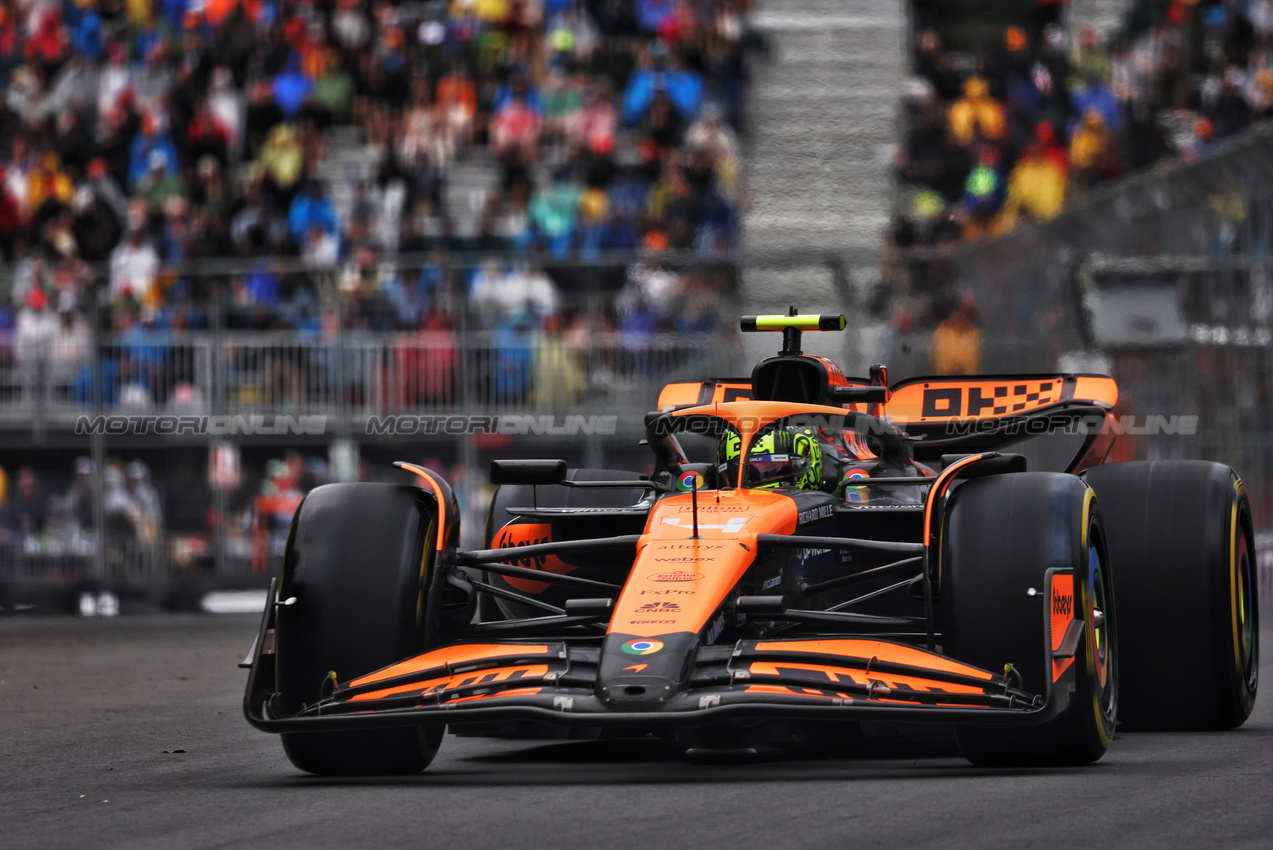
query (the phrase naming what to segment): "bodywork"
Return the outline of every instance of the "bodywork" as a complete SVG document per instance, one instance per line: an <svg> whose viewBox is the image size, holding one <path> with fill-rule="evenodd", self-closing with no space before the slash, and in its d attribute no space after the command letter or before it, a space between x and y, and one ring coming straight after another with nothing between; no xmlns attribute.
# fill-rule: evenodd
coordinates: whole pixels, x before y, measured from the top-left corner
<svg viewBox="0 0 1273 850"><path fill-rule="evenodd" d="M1023 470L1024 458L997 449L1025 437L1087 423L1067 472L1102 461L1112 442L1105 422L1118 397L1114 381L1100 376L1062 375L910 380L889 388L879 377L851 379L820 357L763 360L751 378L668 385L646 431L657 465L653 476L589 485L633 490L632 504L592 508L508 507L510 521L492 529L490 548L474 551L443 549L443 533L430 579L432 597L489 594L503 601L505 617L488 621L454 620L442 629L439 643L377 671L336 681L297 714L281 713L276 692L274 641L278 607L292 603L273 587L257 640L245 664L251 668L244 709L252 725L270 732L439 724L482 731L526 722L597 729L650 730L751 724L784 719L1022 724L1042 723L1065 710L1074 691L1074 657L1083 625L1075 606L1073 574L1055 569L1040 588L1051 679L1041 693L1025 691L1011 670L980 670L941 653L940 558L944 508L953 484L971 477ZM869 471L843 494L749 487L745 480L710 480L680 445L700 421L738 429L745 447L760 429L795 416L833 425L844 451ZM405 465L436 498L440 513L452 505L445 482L427 470ZM541 596L548 587L565 591L563 598Z"/></svg>

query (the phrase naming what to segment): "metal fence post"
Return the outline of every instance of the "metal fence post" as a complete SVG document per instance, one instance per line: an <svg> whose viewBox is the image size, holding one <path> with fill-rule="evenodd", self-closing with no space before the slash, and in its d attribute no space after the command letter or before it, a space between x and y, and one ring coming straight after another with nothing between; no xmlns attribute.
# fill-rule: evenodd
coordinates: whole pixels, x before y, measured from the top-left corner
<svg viewBox="0 0 1273 850"><path fill-rule="evenodd" d="M93 576L99 582L106 577L106 548L105 495L104 484L106 460L104 428L92 428L90 436L90 450L94 471L92 479L92 506L94 534ZM102 416L104 410L103 363L106 353L102 329L104 301L109 298L109 287L95 286L89 301L91 317L91 334L90 349L92 353L91 380L92 409L94 417ZM109 308L105 316L109 320Z"/></svg>
<svg viewBox="0 0 1273 850"><path fill-rule="evenodd" d="M225 312L224 305L227 294L222 286L216 285L212 289L210 324L213 336L211 374L209 391L210 401L209 409L212 415L228 413L226 378L226 341L224 331ZM228 551L226 529L228 505L225 489L209 479L208 486L212 488L213 506L217 521L214 531L213 548L213 570L216 575L228 575L232 570ZM208 446L209 460L216 442Z"/></svg>

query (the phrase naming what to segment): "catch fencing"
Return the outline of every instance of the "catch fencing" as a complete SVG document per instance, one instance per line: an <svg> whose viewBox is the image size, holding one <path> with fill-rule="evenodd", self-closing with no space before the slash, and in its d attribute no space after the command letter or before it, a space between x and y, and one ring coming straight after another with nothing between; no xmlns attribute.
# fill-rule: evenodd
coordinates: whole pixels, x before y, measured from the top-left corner
<svg viewBox="0 0 1273 850"><path fill-rule="evenodd" d="M1144 458L1206 458L1228 463L1240 472L1252 496L1255 524L1273 530L1273 244L1273 127L1262 127L1215 147L1193 162L1177 161L1076 198L1064 214L1046 223L1023 223L1004 237L945 250L925 249L890 254L884 265L888 291L876 313L890 322L881 344L894 376L929 373L929 347L934 330L956 303L974 301L984 339L981 373L1088 369L1110 373L1120 385L1120 412L1142 429L1148 417L1197 416L1195 432L1132 434L1133 455Z"/></svg>

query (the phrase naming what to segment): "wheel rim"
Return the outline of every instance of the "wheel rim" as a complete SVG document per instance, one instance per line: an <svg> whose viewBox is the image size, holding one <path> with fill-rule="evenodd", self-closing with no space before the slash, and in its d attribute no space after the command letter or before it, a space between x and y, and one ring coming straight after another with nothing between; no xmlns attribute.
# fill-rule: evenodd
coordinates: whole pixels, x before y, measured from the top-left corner
<svg viewBox="0 0 1273 850"><path fill-rule="evenodd" d="M1249 690L1254 690L1257 673L1255 654L1256 639L1255 628L1253 572L1246 533L1241 533L1236 554L1237 580L1236 585L1237 603L1239 655L1244 676Z"/></svg>
<svg viewBox="0 0 1273 850"><path fill-rule="evenodd" d="M1106 722L1112 726L1116 715L1117 699L1117 679L1114 673L1115 654L1114 645L1113 611L1109 604L1107 580L1100 553L1096 546L1089 547L1088 572L1089 597L1091 609L1088 613L1089 633L1099 694L1100 710Z"/></svg>

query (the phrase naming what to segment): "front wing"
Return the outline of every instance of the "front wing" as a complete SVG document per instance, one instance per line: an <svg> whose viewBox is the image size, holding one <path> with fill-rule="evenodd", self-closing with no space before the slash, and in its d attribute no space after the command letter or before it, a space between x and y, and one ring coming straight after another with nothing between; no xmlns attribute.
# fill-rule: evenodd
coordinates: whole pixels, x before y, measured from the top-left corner
<svg viewBox="0 0 1273 850"><path fill-rule="evenodd" d="M616 699L596 686L600 647L563 640L459 644L438 648L353 680L334 683L300 714L282 715L273 686L273 606L268 607L251 658L244 710L251 725L268 732L295 732L397 726L528 720L564 726L639 729L704 726L727 720L798 719L1028 725L1045 722L1063 712L1073 691L1075 665L1068 665L1044 694L1027 693L1010 674L996 675L911 645L873 638L799 638L739 641L732 646L700 646L684 680L675 690Z"/></svg>

